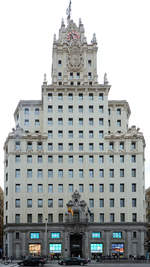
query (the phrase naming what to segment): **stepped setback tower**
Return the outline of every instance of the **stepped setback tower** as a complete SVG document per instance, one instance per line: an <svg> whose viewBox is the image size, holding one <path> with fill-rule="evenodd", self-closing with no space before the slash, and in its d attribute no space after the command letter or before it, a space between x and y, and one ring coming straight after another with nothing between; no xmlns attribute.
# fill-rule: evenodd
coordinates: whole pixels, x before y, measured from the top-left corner
<svg viewBox="0 0 150 267"><path fill-rule="evenodd" d="M124 100L107 100L111 88L105 72L103 83L99 85L97 70L97 53L98 49L96 35L93 34L92 41L88 43L85 34L84 26L80 18L78 26L71 18L71 0L67 12L67 23L62 20L58 38L54 34L52 60L52 83L48 84L46 74L42 86L42 99L38 101L34 100L20 101L14 113L15 123L15 128L9 133L4 145L5 157L5 177L4 250L5 256L18 258L28 255L44 255L57 258L61 256L79 256L87 258L94 258L104 255L110 255L119 254L127 257L131 255L144 255L144 241L146 229L145 222L145 194L144 155L145 143L143 135L135 126L127 127L130 115L130 108L128 102Z"/></svg>

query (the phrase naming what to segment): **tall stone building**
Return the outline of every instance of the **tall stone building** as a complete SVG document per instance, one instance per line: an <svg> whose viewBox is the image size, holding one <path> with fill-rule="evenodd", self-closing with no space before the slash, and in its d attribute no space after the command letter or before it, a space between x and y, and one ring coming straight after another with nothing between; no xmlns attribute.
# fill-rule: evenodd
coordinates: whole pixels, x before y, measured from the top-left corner
<svg viewBox="0 0 150 267"><path fill-rule="evenodd" d="M0 258L2 257L3 251L3 222L4 208L4 193L1 187L0 188Z"/></svg>
<svg viewBox="0 0 150 267"><path fill-rule="evenodd" d="M42 99L38 101L20 101L14 113L16 127L8 136L4 145L5 155L5 225L4 246L6 255L17 257L32 254L63 256L78 255L85 257L95 257L101 254L110 255L118 253L125 256L134 255L144 255L145 217L144 153L145 143L143 135L135 126L127 127L130 115L130 108L127 101L108 100L110 86L105 73L103 84L99 84L97 70L97 42L95 33L89 45L84 32L84 27L80 18L78 27L71 18L71 1L68 9L67 26L62 19L58 38L54 34L52 64L52 84L48 84L45 74L42 89Z"/></svg>

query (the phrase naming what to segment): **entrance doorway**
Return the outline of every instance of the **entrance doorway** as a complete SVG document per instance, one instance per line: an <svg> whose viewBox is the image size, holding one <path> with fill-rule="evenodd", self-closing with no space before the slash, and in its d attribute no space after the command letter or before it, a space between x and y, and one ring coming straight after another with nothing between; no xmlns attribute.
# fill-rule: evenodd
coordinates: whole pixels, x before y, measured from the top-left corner
<svg viewBox="0 0 150 267"><path fill-rule="evenodd" d="M72 234L74 235L70 235L70 256L75 257L82 257L82 235L80 234Z"/></svg>

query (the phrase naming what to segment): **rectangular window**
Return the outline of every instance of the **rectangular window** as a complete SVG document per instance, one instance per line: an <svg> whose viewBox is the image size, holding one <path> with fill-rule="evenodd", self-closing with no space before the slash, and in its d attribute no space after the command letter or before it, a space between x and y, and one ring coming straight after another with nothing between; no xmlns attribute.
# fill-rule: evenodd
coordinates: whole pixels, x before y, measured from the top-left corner
<svg viewBox="0 0 150 267"><path fill-rule="evenodd" d="M121 120L117 120L117 126L120 127L121 127Z"/></svg>
<svg viewBox="0 0 150 267"><path fill-rule="evenodd" d="M120 147L119 145L120 150L124 150L124 142L120 142Z"/></svg>
<svg viewBox="0 0 150 267"><path fill-rule="evenodd" d="M25 108L24 110L24 114L27 115L29 115L29 108Z"/></svg>
<svg viewBox="0 0 150 267"><path fill-rule="evenodd" d="M43 158L42 155L38 155L37 160L38 163L42 163L43 162Z"/></svg>
<svg viewBox="0 0 150 267"><path fill-rule="evenodd" d="M27 214L27 223L32 223L32 214Z"/></svg>
<svg viewBox="0 0 150 267"><path fill-rule="evenodd" d="M48 118L48 125L51 126L53 125L53 119L52 118Z"/></svg>
<svg viewBox="0 0 150 267"><path fill-rule="evenodd" d="M109 149L112 150L114 149L114 143L113 142L109 142Z"/></svg>
<svg viewBox="0 0 150 267"><path fill-rule="evenodd" d="M39 126L40 124L40 123L39 119L35 119L35 126Z"/></svg>
<svg viewBox="0 0 150 267"><path fill-rule="evenodd" d="M94 156L93 155L89 155L89 163L94 163Z"/></svg>
<svg viewBox="0 0 150 267"><path fill-rule="evenodd" d="M69 156L68 157L68 161L69 163L73 163L74 159L72 155L71 155Z"/></svg>
<svg viewBox="0 0 150 267"><path fill-rule="evenodd" d="M136 192L136 183L132 183L132 192Z"/></svg>
<svg viewBox="0 0 150 267"><path fill-rule="evenodd" d="M32 155L27 155L27 163L32 163Z"/></svg>
<svg viewBox="0 0 150 267"><path fill-rule="evenodd" d="M114 184L110 184L109 187L110 191L109 189L110 192L114 192Z"/></svg>
<svg viewBox="0 0 150 267"><path fill-rule="evenodd" d="M53 138L53 131L49 130L51 131L48 131L48 138L51 139Z"/></svg>
<svg viewBox="0 0 150 267"><path fill-rule="evenodd" d="M71 100L73 100L73 93L69 93L68 95L68 99Z"/></svg>
<svg viewBox="0 0 150 267"><path fill-rule="evenodd" d="M79 184L79 191L80 193L84 192L84 185L83 184Z"/></svg>
<svg viewBox="0 0 150 267"><path fill-rule="evenodd" d="M21 203L20 199L16 199L15 202L15 206L16 208L20 208L21 204Z"/></svg>
<svg viewBox="0 0 150 267"><path fill-rule="evenodd" d="M99 217L100 219L100 223L104 223L104 213L100 213Z"/></svg>
<svg viewBox="0 0 150 267"><path fill-rule="evenodd" d="M136 213L132 213L132 222L137 222L137 214Z"/></svg>
<svg viewBox="0 0 150 267"><path fill-rule="evenodd" d="M104 184L99 184L99 191L100 193L104 192Z"/></svg>
<svg viewBox="0 0 150 267"><path fill-rule="evenodd" d="M132 150L136 149L136 142L132 141L131 144L131 148Z"/></svg>
<svg viewBox="0 0 150 267"><path fill-rule="evenodd" d="M120 185L120 192L124 192L124 184L122 182Z"/></svg>
<svg viewBox="0 0 150 267"><path fill-rule="evenodd" d="M49 252L52 254L58 253L61 254L62 250L62 244L57 244L59 243L55 244L57 243L53 244L49 244Z"/></svg>
<svg viewBox="0 0 150 267"><path fill-rule="evenodd" d="M79 159L79 163L83 163L83 156L80 155L78 158Z"/></svg>
<svg viewBox="0 0 150 267"><path fill-rule="evenodd" d="M63 199L58 199L58 207L64 208L63 207Z"/></svg>
<svg viewBox="0 0 150 267"><path fill-rule="evenodd" d="M126 199L122 198L120 200L120 207L125 207L125 200Z"/></svg>
<svg viewBox="0 0 150 267"><path fill-rule="evenodd" d="M83 106L79 105L78 108L79 113L83 113Z"/></svg>
<svg viewBox="0 0 150 267"><path fill-rule="evenodd" d="M124 155L120 155L120 163L124 163Z"/></svg>
<svg viewBox="0 0 150 267"><path fill-rule="evenodd" d="M132 207L136 207L136 198L132 198Z"/></svg>
<svg viewBox="0 0 150 267"><path fill-rule="evenodd" d="M63 192L63 184L59 184L58 187L58 192L61 193Z"/></svg>
<svg viewBox="0 0 150 267"><path fill-rule="evenodd" d="M38 169L37 172L37 176L38 178L42 178L43 176L43 170L42 169Z"/></svg>
<svg viewBox="0 0 150 267"><path fill-rule="evenodd" d="M84 177L84 174L83 169L79 169L79 177L82 178Z"/></svg>
<svg viewBox="0 0 150 267"><path fill-rule="evenodd" d="M63 163L63 156L62 155L58 155L58 163Z"/></svg>
<svg viewBox="0 0 150 267"><path fill-rule="evenodd" d="M100 105L99 108L99 112L102 113L104 112L104 109L102 105Z"/></svg>
<svg viewBox="0 0 150 267"><path fill-rule="evenodd" d="M94 150L94 144L93 143L89 143L89 150L92 151Z"/></svg>
<svg viewBox="0 0 150 267"><path fill-rule="evenodd" d="M83 138L83 131L79 131L79 138Z"/></svg>
<svg viewBox="0 0 150 267"><path fill-rule="evenodd" d="M103 118L99 118L99 125L102 126L104 125L104 119Z"/></svg>
<svg viewBox="0 0 150 267"><path fill-rule="evenodd" d="M99 150L102 151L104 150L104 144L103 143L99 143Z"/></svg>
<svg viewBox="0 0 150 267"><path fill-rule="evenodd" d="M117 108L117 115L121 115L121 108Z"/></svg>
<svg viewBox="0 0 150 267"><path fill-rule="evenodd" d="M99 169L99 177L103 178L104 176L104 169Z"/></svg>
<svg viewBox="0 0 150 267"><path fill-rule="evenodd" d="M20 184L16 184L15 187L15 192L18 193L22 190L19 189L21 189ZM7 195L7 194L6 193L6 195Z"/></svg>
<svg viewBox="0 0 150 267"><path fill-rule="evenodd" d="M94 112L94 108L91 104L89 107L89 113L93 113Z"/></svg>
<svg viewBox="0 0 150 267"><path fill-rule="evenodd" d="M40 151L44 148L43 147L42 142L38 142L37 145L37 150Z"/></svg>
<svg viewBox="0 0 150 267"><path fill-rule="evenodd" d="M99 156L99 162L100 164L104 163L104 156Z"/></svg>
<svg viewBox="0 0 150 267"><path fill-rule="evenodd" d="M59 169L58 172L58 177L61 178L63 177L63 169Z"/></svg>
<svg viewBox="0 0 150 267"><path fill-rule="evenodd" d="M48 111L49 113L53 112L53 106L52 105L48 105Z"/></svg>
<svg viewBox="0 0 150 267"><path fill-rule="evenodd" d="M120 177L124 177L124 169L120 169Z"/></svg>
<svg viewBox="0 0 150 267"><path fill-rule="evenodd" d="M16 141L15 145L15 149L18 150L20 150L21 146L20 148L20 141Z"/></svg>
<svg viewBox="0 0 150 267"><path fill-rule="evenodd" d="M68 192L72 193L73 191L73 184L69 184L68 191Z"/></svg>
<svg viewBox="0 0 150 267"><path fill-rule="evenodd" d="M125 222L125 213L120 213L120 222Z"/></svg>
<svg viewBox="0 0 150 267"><path fill-rule="evenodd" d="M94 175L94 170L93 169L89 169L89 177L92 177L93 179Z"/></svg>
<svg viewBox="0 0 150 267"><path fill-rule="evenodd" d="M48 199L48 206L49 208L53 208L53 199Z"/></svg>
<svg viewBox="0 0 150 267"><path fill-rule="evenodd" d="M109 171L109 175L112 179L114 176L114 169L110 169Z"/></svg>
<svg viewBox="0 0 150 267"><path fill-rule="evenodd" d="M89 132L89 138L93 138L94 136L94 134L92 130L90 131Z"/></svg>
<svg viewBox="0 0 150 267"><path fill-rule="evenodd" d="M131 175L132 177L136 177L136 169L132 169L131 171Z"/></svg>
<svg viewBox="0 0 150 267"><path fill-rule="evenodd" d="M68 106L68 111L69 113L73 113L73 106L71 105Z"/></svg>
<svg viewBox="0 0 150 267"><path fill-rule="evenodd" d="M50 213L48 215L48 223L52 223L53 221L53 215L54 214Z"/></svg>
<svg viewBox="0 0 150 267"><path fill-rule="evenodd" d="M104 207L104 199L100 198L102 199L99 199L99 207L102 208Z"/></svg>
<svg viewBox="0 0 150 267"><path fill-rule="evenodd" d="M29 126L29 119L25 119L24 121L24 125L27 126Z"/></svg>
<svg viewBox="0 0 150 267"><path fill-rule="evenodd" d="M20 223L20 214L15 214L15 223L18 223L16 224Z"/></svg>
<svg viewBox="0 0 150 267"><path fill-rule="evenodd" d="M131 155L131 162L134 163L136 162L136 155Z"/></svg>
<svg viewBox="0 0 150 267"><path fill-rule="evenodd" d="M38 214L38 223L43 223L43 214Z"/></svg>
<svg viewBox="0 0 150 267"><path fill-rule="evenodd" d="M32 208L32 199L27 199L27 208Z"/></svg>
<svg viewBox="0 0 150 267"><path fill-rule="evenodd" d="M115 214L114 213L110 213L110 222L115 222Z"/></svg>
<svg viewBox="0 0 150 267"><path fill-rule="evenodd" d="M79 143L79 151L83 151L83 143Z"/></svg>
<svg viewBox="0 0 150 267"><path fill-rule="evenodd" d="M20 169L16 169L15 172L15 176L16 178L20 178L21 174L20 176L21 172Z"/></svg>
<svg viewBox="0 0 150 267"><path fill-rule="evenodd" d="M110 207L114 207L114 201L115 203L114 199L110 199Z"/></svg>
<svg viewBox="0 0 150 267"><path fill-rule="evenodd" d="M27 184L27 191L28 193L32 193L32 184Z"/></svg>
<svg viewBox="0 0 150 267"><path fill-rule="evenodd" d="M60 130L58 132L58 138L63 138L63 132L64 131Z"/></svg>
<svg viewBox="0 0 150 267"><path fill-rule="evenodd" d="M102 139L104 136L104 132L103 131L99 131L99 139Z"/></svg>
<svg viewBox="0 0 150 267"><path fill-rule="evenodd" d="M48 151L53 151L53 143L48 143Z"/></svg>
<svg viewBox="0 0 150 267"><path fill-rule="evenodd" d="M83 93L79 93L78 97L79 95L79 101L82 101L83 99Z"/></svg>
<svg viewBox="0 0 150 267"><path fill-rule="evenodd" d="M89 206L90 208L94 208L94 199L89 199Z"/></svg>
<svg viewBox="0 0 150 267"><path fill-rule="evenodd" d="M49 155L48 158L48 163L52 163L53 161L53 156Z"/></svg>
<svg viewBox="0 0 150 267"><path fill-rule="evenodd" d="M102 101L104 100L104 97L103 93L99 93L99 100Z"/></svg>
<svg viewBox="0 0 150 267"><path fill-rule="evenodd" d="M60 105L58 107L58 112L61 113L63 112L63 107L64 106Z"/></svg>
<svg viewBox="0 0 150 267"><path fill-rule="evenodd" d="M48 193L53 193L53 184L48 184Z"/></svg>
<svg viewBox="0 0 150 267"><path fill-rule="evenodd" d="M20 162L21 157L19 156L21 155L16 155L15 157L15 161L16 163Z"/></svg>
<svg viewBox="0 0 150 267"><path fill-rule="evenodd" d="M79 125L82 126L83 126L83 118L79 118Z"/></svg>
<svg viewBox="0 0 150 267"><path fill-rule="evenodd" d="M94 184L89 184L89 192L92 192L90 193L94 192Z"/></svg>
<svg viewBox="0 0 150 267"><path fill-rule="evenodd" d="M48 178L53 178L53 170L52 169L48 169Z"/></svg>
<svg viewBox="0 0 150 267"><path fill-rule="evenodd" d="M89 125L92 126L94 125L94 119L93 118L89 118Z"/></svg>
<svg viewBox="0 0 150 267"><path fill-rule="evenodd" d="M72 126L73 124L73 118L68 118L68 125Z"/></svg>
<svg viewBox="0 0 150 267"><path fill-rule="evenodd" d="M68 146L69 151L73 151L73 143L69 143Z"/></svg>
<svg viewBox="0 0 150 267"><path fill-rule="evenodd" d="M58 118L58 125L63 125L63 118Z"/></svg>
<svg viewBox="0 0 150 267"><path fill-rule="evenodd" d="M39 193L43 193L43 184L38 184L37 192Z"/></svg>
<svg viewBox="0 0 150 267"><path fill-rule="evenodd" d="M53 98L53 94L52 93L48 93L48 99L50 102Z"/></svg>
<svg viewBox="0 0 150 267"><path fill-rule="evenodd" d="M69 178L73 178L73 169L69 169L68 172L68 174Z"/></svg>

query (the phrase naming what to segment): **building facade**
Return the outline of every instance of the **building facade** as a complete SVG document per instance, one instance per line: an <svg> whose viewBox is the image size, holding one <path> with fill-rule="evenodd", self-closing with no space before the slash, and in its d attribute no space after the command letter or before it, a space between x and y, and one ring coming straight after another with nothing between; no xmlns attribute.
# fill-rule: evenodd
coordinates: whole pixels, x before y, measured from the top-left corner
<svg viewBox="0 0 150 267"><path fill-rule="evenodd" d="M130 108L127 101L108 101L110 86L105 73L103 85L98 83L97 64L97 42L95 33L89 45L84 33L84 27L80 18L78 27L70 17L71 2L68 9L67 26L62 19L58 39L54 34L52 64L52 83L48 84L45 74L42 89L42 99L38 101L20 101L14 113L16 127L8 136L4 145L5 157L5 194L4 243L5 255L17 257L33 254L62 256L78 255L85 257L96 257L102 254L107 255L118 254L126 256L133 255L145 255L144 244L146 227L145 222L145 188L144 165L144 153L145 143L143 135L135 126L127 127L130 115Z"/></svg>
<svg viewBox="0 0 150 267"><path fill-rule="evenodd" d="M1 187L0 188L0 258L2 257L3 249L3 222L4 208L4 193Z"/></svg>

